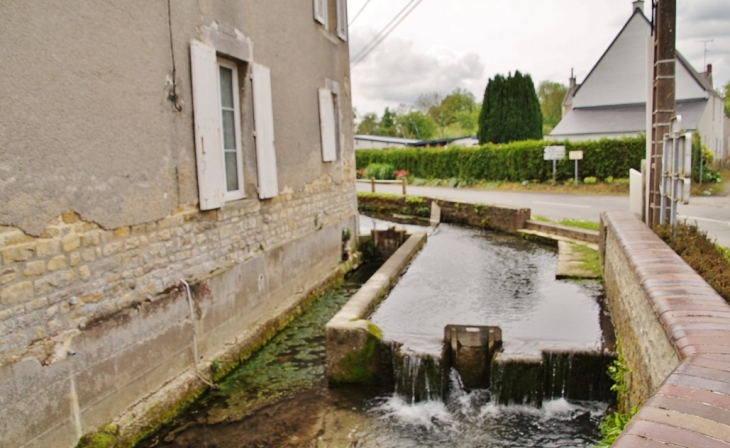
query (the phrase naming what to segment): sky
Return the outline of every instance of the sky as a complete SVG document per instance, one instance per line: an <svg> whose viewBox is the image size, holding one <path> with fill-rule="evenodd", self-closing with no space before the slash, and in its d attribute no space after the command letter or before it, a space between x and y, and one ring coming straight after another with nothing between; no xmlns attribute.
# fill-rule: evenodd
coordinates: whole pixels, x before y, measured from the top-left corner
<svg viewBox="0 0 730 448"><path fill-rule="evenodd" d="M420 94L435 91L446 95L457 87L470 90L480 102L489 77L518 70L531 75L536 87L541 81L546 80L567 84L572 68L580 84L631 16L632 0L448 0L421 0L414 10L365 59L351 67L353 104L359 116L369 112L383 113L385 107L396 108L401 104L412 105ZM730 79L730 0L677 0L677 48L699 72L704 71L705 40L713 40L706 43L708 64L712 64L715 89L721 89ZM411 0L348 0L350 56L351 60ZM645 1L645 10L650 19L650 1ZM355 18L365 4L365 9Z"/></svg>

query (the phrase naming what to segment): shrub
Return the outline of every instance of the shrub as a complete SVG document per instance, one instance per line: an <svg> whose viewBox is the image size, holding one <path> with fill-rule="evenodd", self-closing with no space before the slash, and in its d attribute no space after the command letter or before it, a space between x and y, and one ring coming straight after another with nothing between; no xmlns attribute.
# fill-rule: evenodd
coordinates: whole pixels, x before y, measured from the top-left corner
<svg viewBox="0 0 730 448"><path fill-rule="evenodd" d="M395 177L394 173L395 169L392 164L384 163L373 163L368 165L365 169L364 178L373 178L381 180L393 180Z"/></svg>
<svg viewBox="0 0 730 448"><path fill-rule="evenodd" d="M597 181L596 177L586 177L583 179L583 183L589 185L596 184L597 182Z"/></svg>
<svg viewBox="0 0 730 448"><path fill-rule="evenodd" d="M696 225L690 225L678 223L675 236L671 236L671 229L670 225L656 226L655 231L674 251L726 300L730 302L730 264L725 256L725 251L715 245L705 232L700 230Z"/></svg>
<svg viewBox="0 0 730 448"><path fill-rule="evenodd" d="M358 169L369 167L372 164L389 164L399 170L407 170L411 177L426 179L448 179L452 178L488 181L500 181L521 182L526 179L542 182L552 179L552 163L543 160L543 147L557 143L535 140L529 140L505 144L487 144L477 147L466 148L453 146L448 148L367 150L356 151L356 163ZM619 178L626 178L630 168L639 169L641 160L645 155L645 138L605 139L596 141L568 142L558 143L566 146L566 153L572 150L582 150L585 156L580 165L581 175L605 179L611 175L617 183ZM574 162L566 159L557 162L557 181L574 179Z"/></svg>

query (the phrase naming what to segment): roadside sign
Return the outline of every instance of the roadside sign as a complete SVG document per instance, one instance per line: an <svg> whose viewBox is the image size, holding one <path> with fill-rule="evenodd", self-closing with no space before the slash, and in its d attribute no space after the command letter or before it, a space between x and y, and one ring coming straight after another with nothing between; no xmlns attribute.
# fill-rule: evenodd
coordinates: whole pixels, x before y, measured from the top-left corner
<svg viewBox="0 0 730 448"><path fill-rule="evenodd" d="M569 159L572 160L582 160L583 158L583 151L570 151L569 154Z"/></svg>
<svg viewBox="0 0 730 448"><path fill-rule="evenodd" d="M565 146L548 146L544 148L544 160L560 160L564 159L565 155Z"/></svg>

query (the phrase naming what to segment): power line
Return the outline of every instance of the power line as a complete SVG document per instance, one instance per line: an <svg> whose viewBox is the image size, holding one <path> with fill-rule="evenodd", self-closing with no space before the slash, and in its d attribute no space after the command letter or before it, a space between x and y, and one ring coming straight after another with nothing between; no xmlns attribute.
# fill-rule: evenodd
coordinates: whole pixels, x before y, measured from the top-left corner
<svg viewBox="0 0 730 448"><path fill-rule="evenodd" d="M367 6L370 2L372 0L367 0L365 4L363 6L359 11L352 19L348 24L348 26L351 26L354 22Z"/></svg>
<svg viewBox="0 0 730 448"><path fill-rule="evenodd" d="M420 4L422 0L411 0L411 2L404 7L383 29L379 34L374 37L374 39L359 52L351 61L352 66L356 65L360 62L376 48L391 32L395 30L400 23ZM386 29L397 20L395 23L386 33Z"/></svg>
<svg viewBox="0 0 730 448"><path fill-rule="evenodd" d="M358 59L368 48L371 45L378 39L379 39L384 32L413 4L417 0L410 0L410 2L401 10L397 13L395 17L381 30L380 30L368 44L361 48L361 49L355 56L350 59L351 62Z"/></svg>

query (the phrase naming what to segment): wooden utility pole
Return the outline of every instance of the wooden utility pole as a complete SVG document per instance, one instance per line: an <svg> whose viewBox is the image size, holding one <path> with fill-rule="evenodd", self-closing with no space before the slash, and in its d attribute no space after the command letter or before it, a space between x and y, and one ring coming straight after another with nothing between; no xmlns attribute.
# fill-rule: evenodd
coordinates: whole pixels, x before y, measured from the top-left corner
<svg viewBox="0 0 730 448"><path fill-rule="evenodd" d="M650 204L648 211L647 224L652 227L658 224L660 219L660 189L662 170L663 136L671 131L671 120L675 115L675 66L676 60L675 53L676 31L676 0L653 0L654 18L653 36L654 41L653 88L652 121L652 140L651 163Z"/></svg>

